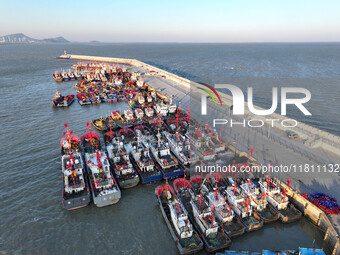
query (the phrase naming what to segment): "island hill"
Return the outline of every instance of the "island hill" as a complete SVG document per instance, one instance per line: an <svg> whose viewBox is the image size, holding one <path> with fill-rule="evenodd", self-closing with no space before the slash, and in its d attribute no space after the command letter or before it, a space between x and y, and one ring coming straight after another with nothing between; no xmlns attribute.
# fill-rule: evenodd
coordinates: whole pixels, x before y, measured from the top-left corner
<svg viewBox="0 0 340 255"><path fill-rule="evenodd" d="M40 40L39 39L35 39L27 36L22 33L18 33L16 34L12 34L4 36L0 36L0 44L16 44L21 43L19 44L28 43L69 43L71 42L62 37L49 38Z"/></svg>

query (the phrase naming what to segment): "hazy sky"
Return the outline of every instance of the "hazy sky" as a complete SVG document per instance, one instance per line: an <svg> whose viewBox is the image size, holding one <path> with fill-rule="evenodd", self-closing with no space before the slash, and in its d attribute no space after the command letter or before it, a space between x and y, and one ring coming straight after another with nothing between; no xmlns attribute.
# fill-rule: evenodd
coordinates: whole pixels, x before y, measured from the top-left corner
<svg viewBox="0 0 340 255"><path fill-rule="evenodd" d="M174 0L163 1L159 0L142 1L132 0L99 0L95 1L83 0L66 1L62 0L53 1L33 0L0 0L0 35L22 32L28 36L39 39L50 37L63 36L70 41L87 41L96 40L106 42L276 42L299 41L340 41L340 0L212 0L208 1Z"/></svg>

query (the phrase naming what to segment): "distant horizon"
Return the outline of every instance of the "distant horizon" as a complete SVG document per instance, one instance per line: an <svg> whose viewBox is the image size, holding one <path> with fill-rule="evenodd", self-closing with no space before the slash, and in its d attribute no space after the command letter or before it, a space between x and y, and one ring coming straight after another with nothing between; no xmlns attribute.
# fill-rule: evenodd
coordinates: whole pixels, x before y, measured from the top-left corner
<svg viewBox="0 0 340 255"><path fill-rule="evenodd" d="M160 2L156 0L147 0L143 1L131 0L127 2L121 1L90 0L72 1L60 0L56 2L37 0L33 1L13 0L1 0L2 9L1 24L9 24L0 26L0 35L10 34L14 31L19 31L33 38L52 38L59 34L73 42L99 41L103 43L118 43L122 42L143 43L151 42L160 43L176 42L181 43L254 43L289 42L340 42L340 16L337 12L340 8L340 1L334 0L323 1L319 0L287 0L283 1L261 0L231 0L227 1L215 0L210 1L196 0Z"/></svg>
<svg viewBox="0 0 340 255"><path fill-rule="evenodd" d="M92 43L108 44L131 43L135 43L139 44L147 43L164 44L168 43L181 44L263 44L296 43L340 43L340 40L336 41L281 41L233 41L225 42L203 41L199 42L195 41L107 41L105 42L97 40L79 41L73 41L67 40L69 39L62 35L53 36L49 38L42 38L44 37L35 38L22 32L14 32L16 33L12 33L4 35L0 35L0 37L14 35L18 34L22 34L28 37L39 40L62 37L70 42L64 43L58 43L60 44L81 43L81 44ZM24 43L15 43L18 44L26 44ZM33 44L37 44L39 43L35 43Z"/></svg>

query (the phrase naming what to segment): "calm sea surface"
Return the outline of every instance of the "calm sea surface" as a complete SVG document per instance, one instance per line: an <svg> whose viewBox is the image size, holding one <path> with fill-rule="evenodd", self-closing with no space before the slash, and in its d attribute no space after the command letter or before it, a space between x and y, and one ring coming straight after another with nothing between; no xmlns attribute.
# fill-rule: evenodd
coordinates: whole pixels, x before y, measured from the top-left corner
<svg viewBox="0 0 340 255"><path fill-rule="evenodd" d="M97 208L92 205L82 209L70 212L61 209L61 170L59 142L63 131L63 125L66 121L70 128L80 137L85 130L85 124L90 120L109 113L115 107L125 107L121 105L105 104L86 107L81 107L76 101L69 109L54 109L50 102L57 88L64 94L74 93L73 82L55 83L51 74L56 70L67 69L74 62L54 59L66 49L74 54L135 58L196 81L202 81L212 83L230 83L241 87L244 91L250 86L254 88L255 104L265 107L271 107L271 87L303 87L311 90L312 98L307 107L314 116L306 118L293 109L289 112L290 116L340 136L340 44L101 44L97 45L75 44L65 45L0 45L0 141L2 145L0 152L0 254L135 254L176 254L177 250L164 222L154 196L154 186L139 186L130 190L122 190L122 200L117 204L106 208ZM315 246L322 246L321 235L306 220L290 225L276 223L256 232L248 234L233 241L232 249L247 249L257 251L263 249L295 249L302 246L311 247L315 238Z"/></svg>

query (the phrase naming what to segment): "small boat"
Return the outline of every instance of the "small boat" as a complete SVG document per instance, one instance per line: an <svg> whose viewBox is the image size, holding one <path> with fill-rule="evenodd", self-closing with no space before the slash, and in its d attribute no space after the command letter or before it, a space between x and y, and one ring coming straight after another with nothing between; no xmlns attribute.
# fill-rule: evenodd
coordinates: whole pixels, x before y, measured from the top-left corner
<svg viewBox="0 0 340 255"><path fill-rule="evenodd" d="M57 90L53 99L52 98L53 106L58 107L67 107L71 105L74 101L74 95L72 95L62 96L59 92L59 90Z"/></svg>
<svg viewBox="0 0 340 255"><path fill-rule="evenodd" d="M214 211L211 210L205 200L201 194L196 194L192 189L191 183L184 178L179 178L174 181L173 185L185 208L188 212L188 215L192 223L202 239L207 252L215 252L219 250L228 248L232 242L228 236L220 226L216 220Z"/></svg>
<svg viewBox="0 0 340 255"><path fill-rule="evenodd" d="M286 194L287 190L285 189L281 191L281 187L276 181L275 179L269 177L264 179L260 179L258 183L259 183L260 187L262 193L266 193L268 202L272 205L279 215L280 220L284 223L288 223L300 220L303 214L296 208L295 208L293 204L289 202L289 198Z"/></svg>
<svg viewBox="0 0 340 255"><path fill-rule="evenodd" d="M56 72L54 73L53 74L53 79L57 82L62 82L63 81L63 77L62 77L61 73Z"/></svg>
<svg viewBox="0 0 340 255"><path fill-rule="evenodd" d="M115 136L113 131L111 130L103 135L109 138L103 140L107 140L106 148L111 166L112 167L112 171L115 176L118 183L121 188L131 188L137 186L140 180L139 177L130 160L129 155L124 144L121 139Z"/></svg>
<svg viewBox="0 0 340 255"><path fill-rule="evenodd" d="M131 156L131 160L140 177L143 184L151 184L159 182L162 178L162 174L158 165L155 164L150 155L149 150L146 146L142 141L148 136L152 135L148 129L144 126L136 126L134 131L136 136L136 140L131 142L129 150Z"/></svg>
<svg viewBox="0 0 340 255"><path fill-rule="evenodd" d="M155 191L156 197L157 197L162 215L176 244L180 254L188 254L195 253L203 249L203 244L198 234L193 228L192 224L188 218L188 213L180 202L176 197L172 187L166 183L165 185L161 185L156 187Z"/></svg>
<svg viewBox="0 0 340 255"><path fill-rule="evenodd" d="M152 158L160 167L163 174L163 178L166 179L172 179L177 178L183 176L184 172L184 169L180 166L176 157L171 153L169 145L162 138L161 140L161 135L158 131L157 138L155 139L151 139L147 141L144 142L146 142L146 146L150 148Z"/></svg>

